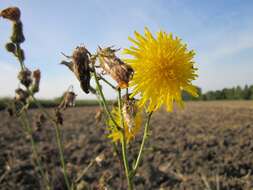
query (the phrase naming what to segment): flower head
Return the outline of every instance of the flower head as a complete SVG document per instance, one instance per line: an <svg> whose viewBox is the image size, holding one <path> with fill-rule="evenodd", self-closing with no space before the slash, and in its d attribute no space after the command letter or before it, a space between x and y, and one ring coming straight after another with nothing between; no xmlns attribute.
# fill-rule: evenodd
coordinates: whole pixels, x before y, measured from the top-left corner
<svg viewBox="0 0 253 190"><path fill-rule="evenodd" d="M138 109L136 103L135 105L131 104L134 106L135 113L125 113L127 112L123 110L124 124L125 137L128 144L134 137L135 137L140 130L142 121L142 114L140 110ZM108 120L109 129L110 133L108 136L110 138L115 142L119 141L121 139L122 135L120 130L115 127L113 122L112 120ZM112 115L113 115L115 120L118 125L122 127L120 124L121 124L121 120L120 113L118 107L115 107L112 111ZM130 107L128 110L132 110ZM126 105L123 105L123 109L124 107ZM131 121L129 120L131 117ZM132 116L129 115L132 114Z"/></svg>
<svg viewBox="0 0 253 190"><path fill-rule="evenodd" d="M182 106L183 104L181 93L183 89L194 96L197 96L197 92L196 87L191 84L191 81L197 77L193 59L195 54L194 51L189 51L186 45L182 43L181 39L165 32L161 31L157 33L156 39L146 27L144 36L135 31L135 39L131 38L128 39L135 45L124 51L125 54L132 56L132 58L124 60L131 65L134 71L134 75L129 85L133 87L133 95L140 94L141 98L139 102L141 106L148 104L148 111L155 111L164 104L168 111L172 111L174 101Z"/></svg>

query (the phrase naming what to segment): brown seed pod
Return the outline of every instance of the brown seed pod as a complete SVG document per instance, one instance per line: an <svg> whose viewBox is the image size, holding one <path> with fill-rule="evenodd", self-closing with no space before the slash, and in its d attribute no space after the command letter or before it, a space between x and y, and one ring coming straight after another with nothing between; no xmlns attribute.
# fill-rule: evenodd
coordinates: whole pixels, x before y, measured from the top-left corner
<svg viewBox="0 0 253 190"><path fill-rule="evenodd" d="M0 12L0 16L1 16L6 19L8 19L12 21L16 22L20 20L21 12L19 8L17 7L11 7L7 8L3 10Z"/></svg>
<svg viewBox="0 0 253 190"><path fill-rule="evenodd" d="M13 29L11 39L12 42L15 43L19 44L24 42L25 40L25 38L23 32L23 25L21 21L16 21L18 22L14 22L13 27Z"/></svg>
<svg viewBox="0 0 253 190"><path fill-rule="evenodd" d="M28 88L31 84L32 83L31 72L29 69L25 68L25 69L20 71L18 75L18 79L20 80L21 84L22 84L26 87Z"/></svg>
<svg viewBox="0 0 253 190"><path fill-rule="evenodd" d="M65 56L73 60L71 62L63 61L60 63L67 66L75 75L79 81L82 89L85 93L89 93L90 85L90 66L89 68L90 60L91 53L83 46L78 46L74 51L72 56Z"/></svg>
<svg viewBox="0 0 253 190"><path fill-rule="evenodd" d="M132 77L133 73L133 69L128 65L126 64L114 54L116 53L114 52L118 51L111 48L112 47L105 48L103 49L99 47L98 54L99 59L101 68L115 80L120 88L126 88L128 87L128 83Z"/></svg>
<svg viewBox="0 0 253 190"><path fill-rule="evenodd" d="M90 81L90 70L89 65L90 61L89 58L90 54L88 50L83 46L79 46L81 47L77 47L73 53L72 57L73 65L73 71L80 82L81 87L85 93L89 93Z"/></svg>
<svg viewBox="0 0 253 190"><path fill-rule="evenodd" d="M58 107L59 109L63 109L64 110L68 107L73 107L75 104L75 100L77 95L73 92L70 92L68 91L64 93L62 102L60 104Z"/></svg>

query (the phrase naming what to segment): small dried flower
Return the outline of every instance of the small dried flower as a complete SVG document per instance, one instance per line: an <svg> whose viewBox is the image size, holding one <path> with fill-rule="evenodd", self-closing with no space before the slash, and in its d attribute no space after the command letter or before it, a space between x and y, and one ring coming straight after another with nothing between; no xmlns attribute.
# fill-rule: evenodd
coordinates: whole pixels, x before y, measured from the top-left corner
<svg viewBox="0 0 253 190"><path fill-rule="evenodd" d="M15 22L19 21L21 14L21 12L19 8L17 7L11 7L7 8L3 10L0 12L0 16L4 17L2 18L8 19Z"/></svg>
<svg viewBox="0 0 253 190"><path fill-rule="evenodd" d="M29 69L25 68L25 69L20 71L18 75L18 79L20 80L21 84L22 84L26 87L28 88L31 84L32 83L31 72Z"/></svg>
<svg viewBox="0 0 253 190"><path fill-rule="evenodd" d="M138 109L137 105L136 104L136 100L132 98L129 98L129 95L123 97L123 101L122 112L125 120L127 124L130 131L133 129L135 123L135 119Z"/></svg>
<svg viewBox="0 0 253 190"><path fill-rule="evenodd" d="M98 155L95 159L96 162L101 168L102 164L102 163L105 159L105 155L102 153Z"/></svg>
<svg viewBox="0 0 253 190"><path fill-rule="evenodd" d="M33 70L32 77L33 78L32 81L31 90L34 94L35 93L39 91L39 86L41 77L41 73L39 69L38 69L34 71Z"/></svg>
<svg viewBox="0 0 253 190"><path fill-rule="evenodd" d="M142 113L140 109L137 110L137 108L131 109L133 108L129 108L125 111L124 115L124 130L127 143L134 139L134 138L140 130L141 129L142 119ZM107 136L110 138L115 142L119 141L122 137L122 133L119 129L115 127L113 121L110 119L109 118L108 122L110 134ZM116 122L119 126L123 127L123 126L119 125L121 124L121 115L117 106L112 111L112 115L113 115ZM135 105L131 105L134 103L132 102L127 106L137 106ZM125 117L127 114L129 116ZM132 113L131 110L134 110Z"/></svg>
<svg viewBox="0 0 253 190"><path fill-rule="evenodd" d="M85 93L89 93L90 85L90 66L89 68L90 60L91 53L83 46L78 46L74 51L72 56L70 58L73 60L70 62L62 61L61 64L66 65L75 75L80 82L80 85L82 89Z"/></svg>
<svg viewBox="0 0 253 190"><path fill-rule="evenodd" d="M25 104L27 100L28 96L29 98L29 93L28 92L23 90L24 89L19 88L15 90L15 100L21 102L23 102Z"/></svg>
<svg viewBox="0 0 253 190"><path fill-rule="evenodd" d="M11 41L14 43L15 43L19 44L24 42L25 40L25 38L23 32L23 25L21 21L16 21L18 22L14 22L13 27L13 31L11 32L13 32L11 37Z"/></svg>
<svg viewBox="0 0 253 190"><path fill-rule="evenodd" d="M14 55L16 51L16 47L14 43L10 42L8 43L6 43L5 47L7 51L13 53Z"/></svg>
<svg viewBox="0 0 253 190"><path fill-rule="evenodd" d="M100 65L104 71L112 77L118 84L120 88L126 88L128 87L128 83L132 77L133 73L133 69L128 65L126 64L120 59L115 55L115 52L118 51L111 48L112 47L105 48L103 49L99 47L98 54Z"/></svg>
<svg viewBox="0 0 253 190"><path fill-rule="evenodd" d="M59 109L56 109L55 111L55 115L57 124L63 125L63 120L64 122L62 114Z"/></svg>
<svg viewBox="0 0 253 190"><path fill-rule="evenodd" d="M75 100L77 95L73 92L70 92L68 91L64 93L62 102L60 104L58 107L59 109L63 109L64 111L67 107L71 107L75 106Z"/></svg>

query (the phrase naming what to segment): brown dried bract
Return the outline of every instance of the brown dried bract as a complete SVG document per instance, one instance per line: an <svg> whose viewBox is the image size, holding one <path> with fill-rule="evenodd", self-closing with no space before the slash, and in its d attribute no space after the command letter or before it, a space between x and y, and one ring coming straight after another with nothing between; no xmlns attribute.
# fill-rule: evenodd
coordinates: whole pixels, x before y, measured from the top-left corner
<svg viewBox="0 0 253 190"><path fill-rule="evenodd" d="M115 55L116 50L109 47L103 49L99 47L98 54L100 65L104 71L112 77L118 84L120 88L126 88L128 87L128 83L132 77L133 73L133 69L128 65L126 64L120 59Z"/></svg>
<svg viewBox="0 0 253 190"><path fill-rule="evenodd" d="M0 12L0 16L4 17L2 18L8 19L15 22L20 20L21 12L19 8L17 7L10 7L8 8L7 8L3 10Z"/></svg>

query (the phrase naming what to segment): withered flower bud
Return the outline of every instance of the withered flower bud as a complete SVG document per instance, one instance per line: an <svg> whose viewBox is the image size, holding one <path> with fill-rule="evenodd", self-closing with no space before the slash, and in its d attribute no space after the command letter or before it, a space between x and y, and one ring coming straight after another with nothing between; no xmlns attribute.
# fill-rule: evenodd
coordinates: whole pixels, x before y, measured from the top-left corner
<svg viewBox="0 0 253 190"><path fill-rule="evenodd" d="M63 100L62 101L58 107L59 109L63 109L64 111L67 107L71 107L75 106L75 100L77 95L73 92L68 92L70 91L66 92L65 92L63 96Z"/></svg>
<svg viewBox="0 0 253 190"><path fill-rule="evenodd" d="M91 53L83 46L78 46L74 51L72 56L70 57L67 56L67 57L72 59L72 61L70 62L62 61L61 64L66 65L75 75L79 81L82 89L85 93L89 93L90 85L90 66L89 68L90 60Z"/></svg>
<svg viewBox="0 0 253 190"><path fill-rule="evenodd" d="M33 78L32 81L31 90L34 94L35 93L39 91L39 86L41 77L41 73L39 69L38 69L34 71L33 70L32 77Z"/></svg>
<svg viewBox="0 0 253 190"><path fill-rule="evenodd" d="M16 21L18 22L14 22L13 27L13 31L11 32L13 32L11 37L11 41L14 43L18 43L19 44L24 42L25 40L25 38L23 32L23 26L21 21Z"/></svg>
<svg viewBox="0 0 253 190"><path fill-rule="evenodd" d="M12 108L10 106L9 108L8 106L7 111L10 117L12 117L14 114L14 112Z"/></svg>
<svg viewBox="0 0 253 190"><path fill-rule="evenodd" d="M10 7L8 8L7 8L3 10L0 12L0 16L1 16L6 19L8 19L15 22L19 21L21 14L21 12L18 7Z"/></svg>
<svg viewBox="0 0 253 190"><path fill-rule="evenodd" d="M19 88L15 90L15 100L21 102L23 102L25 104L27 100L28 96L29 98L29 93L28 92L23 90L24 89Z"/></svg>
<svg viewBox="0 0 253 190"><path fill-rule="evenodd" d="M63 118L62 114L59 109L56 109L55 111L55 115L57 124L63 125Z"/></svg>
<svg viewBox="0 0 253 190"><path fill-rule="evenodd" d="M137 115L138 108L136 104L136 100L132 98L129 97L129 95L125 95L127 96L123 96L123 103L122 112L128 126L129 126L129 130L130 130L134 127L135 119L136 113Z"/></svg>
<svg viewBox="0 0 253 190"><path fill-rule="evenodd" d="M13 53L14 55L16 51L16 47L14 43L8 42L10 43L6 43L5 47L7 51Z"/></svg>
<svg viewBox="0 0 253 190"><path fill-rule="evenodd" d="M125 63L115 55L115 52L118 51L111 48L112 47L105 48L103 49L99 47L98 54L99 59L101 68L115 80L120 88L126 88L128 87L128 83L132 77L133 75L133 70L130 66Z"/></svg>
<svg viewBox="0 0 253 190"><path fill-rule="evenodd" d="M26 68L25 69L20 71L18 75L18 79L20 80L21 84L22 84L28 88L31 84L32 83L31 72L31 71Z"/></svg>
<svg viewBox="0 0 253 190"><path fill-rule="evenodd" d="M95 117L96 122L99 123L102 119L103 111L100 107L96 112Z"/></svg>

